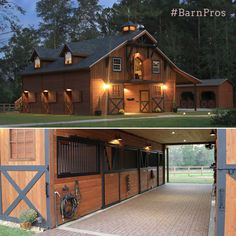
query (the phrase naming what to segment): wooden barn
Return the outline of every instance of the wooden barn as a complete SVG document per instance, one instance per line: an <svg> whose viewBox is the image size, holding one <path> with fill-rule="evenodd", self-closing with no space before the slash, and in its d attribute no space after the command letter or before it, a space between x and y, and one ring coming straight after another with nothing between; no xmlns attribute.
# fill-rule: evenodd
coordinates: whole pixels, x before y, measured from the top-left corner
<svg viewBox="0 0 236 236"><path fill-rule="evenodd" d="M216 212L217 224L217 235L225 235L221 232L229 232L234 234L224 234L233 236L236 232L233 220L236 212L235 195L235 184L236 148L235 142L236 130L219 130L216 137L211 135L211 130L177 130L173 133L169 130L144 130L81 130L67 129L63 130L25 129L0 129L0 220L16 221L21 210L27 208L35 209L42 220L41 226L50 228L107 207L159 186L165 184L169 166L167 145L177 144L211 143L217 145L216 161L218 178L216 187L217 197ZM65 202L71 203L65 207Z"/></svg>
<svg viewBox="0 0 236 236"><path fill-rule="evenodd" d="M30 59L32 62L22 74L22 111L31 113L70 114L92 115L96 113L109 114L116 114L123 110L124 112L131 113L165 111L171 111L176 105L176 85L188 85L195 86L201 83L201 81L178 68L157 46L158 42L146 29L138 29L136 25L129 22L122 27L122 32L116 35L103 38L89 40L78 42L67 43L62 48L56 49L51 49L39 48L35 49Z"/></svg>

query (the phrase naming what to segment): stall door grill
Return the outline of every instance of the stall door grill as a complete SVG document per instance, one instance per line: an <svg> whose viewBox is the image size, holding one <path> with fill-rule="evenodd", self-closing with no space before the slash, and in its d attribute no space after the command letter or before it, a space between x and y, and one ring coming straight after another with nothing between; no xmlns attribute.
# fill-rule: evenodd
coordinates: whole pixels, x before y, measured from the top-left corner
<svg viewBox="0 0 236 236"><path fill-rule="evenodd" d="M217 211L217 219L216 226L217 224L216 236L226 235L227 236L236 235L235 221L236 213L236 203L235 199L236 191L236 148L234 144L236 139L236 130L230 130L220 129L218 131L218 135L217 142L218 140L217 151Z"/></svg>
<svg viewBox="0 0 236 236"><path fill-rule="evenodd" d="M57 171L58 177L65 177L81 175L90 174L95 174L99 173L99 146L97 143L90 141L78 138L57 137Z"/></svg>

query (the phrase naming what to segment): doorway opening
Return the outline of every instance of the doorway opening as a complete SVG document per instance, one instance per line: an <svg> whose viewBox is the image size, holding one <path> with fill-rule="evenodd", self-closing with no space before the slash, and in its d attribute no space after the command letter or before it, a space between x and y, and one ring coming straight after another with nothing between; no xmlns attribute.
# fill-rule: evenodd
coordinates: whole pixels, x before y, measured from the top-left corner
<svg viewBox="0 0 236 236"><path fill-rule="evenodd" d="M184 145L170 146L168 147L169 157L169 169L168 167L169 181L171 183L184 183L207 184L213 184L214 180L215 152L213 144L202 144L200 145Z"/></svg>

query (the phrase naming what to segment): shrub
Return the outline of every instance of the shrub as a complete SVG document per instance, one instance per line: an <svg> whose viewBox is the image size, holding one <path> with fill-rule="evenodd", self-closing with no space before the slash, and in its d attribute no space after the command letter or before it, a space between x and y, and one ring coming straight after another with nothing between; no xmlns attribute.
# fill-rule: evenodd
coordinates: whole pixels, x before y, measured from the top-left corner
<svg viewBox="0 0 236 236"><path fill-rule="evenodd" d="M123 114L122 115L125 113L124 109L120 109L119 112L119 114Z"/></svg>
<svg viewBox="0 0 236 236"><path fill-rule="evenodd" d="M20 222L25 223L23 222L28 222L32 224L32 223L36 221L37 217L37 215L38 215L36 211L32 209L26 209L28 210L24 210L20 213L19 218Z"/></svg>
<svg viewBox="0 0 236 236"><path fill-rule="evenodd" d="M221 111L217 110L216 109L215 116L213 116L211 121L212 123L212 124L220 126L236 126L236 110L225 111Z"/></svg>
<svg viewBox="0 0 236 236"><path fill-rule="evenodd" d="M162 111L158 106L155 110L156 113L161 113Z"/></svg>

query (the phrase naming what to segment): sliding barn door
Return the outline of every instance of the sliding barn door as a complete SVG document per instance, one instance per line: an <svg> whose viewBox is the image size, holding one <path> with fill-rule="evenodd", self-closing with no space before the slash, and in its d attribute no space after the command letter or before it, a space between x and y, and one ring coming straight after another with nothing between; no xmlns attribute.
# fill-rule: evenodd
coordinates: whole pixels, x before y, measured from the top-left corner
<svg viewBox="0 0 236 236"><path fill-rule="evenodd" d="M218 131L217 151L218 149L217 158L217 204L216 211L217 209L216 236L232 236L236 235L236 174L236 130L232 129L224 130L222 129Z"/></svg>

